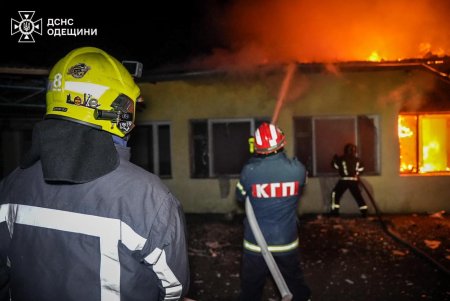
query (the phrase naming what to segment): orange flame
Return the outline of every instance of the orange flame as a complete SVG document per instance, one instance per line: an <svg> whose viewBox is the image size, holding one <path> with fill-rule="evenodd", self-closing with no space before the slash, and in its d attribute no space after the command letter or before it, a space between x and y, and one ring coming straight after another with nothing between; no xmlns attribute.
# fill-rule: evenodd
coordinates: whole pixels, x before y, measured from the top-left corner
<svg viewBox="0 0 450 301"><path fill-rule="evenodd" d="M228 9L224 19L217 20L224 26L229 49L241 52L248 44L257 49L271 62L286 62L290 61L307 62L315 61L326 62L333 61L398 60L408 58L420 58L435 55L441 56L450 53L450 37L445 30L450 27L450 0L436 0L431 2L427 0L390 0L370 1L350 0L346 1L336 0L319 1L315 0L296 1L292 0L249 0L234 1Z"/></svg>
<svg viewBox="0 0 450 301"><path fill-rule="evenodd" d="M450 172L448 156L450 145L447 145L448 136L450 135L450 129L448 125L450 121L450 115L443 114L425 115L419 117L412 115L400 115L398 119L398 131L400 150L400 172L405 173L418 173L445 172ZM418 130L420 131L420 136L415 132Z"/></svg>
<svg viewBox="0 0 450 301"><path fill-rule="evenodd" d="M369 56L367 60L373 62L380 62L382 60L378 53L375 51L373 52L372 52L370 56Z"/></svg>

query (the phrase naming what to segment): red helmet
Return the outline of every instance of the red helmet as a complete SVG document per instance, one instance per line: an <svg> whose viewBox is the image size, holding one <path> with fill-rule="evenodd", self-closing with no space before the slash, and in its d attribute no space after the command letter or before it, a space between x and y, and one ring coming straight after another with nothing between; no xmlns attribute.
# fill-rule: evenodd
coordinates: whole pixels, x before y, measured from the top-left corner
<svg viewBox="0 0 450 301"><path fill-rule="evenodd" d="M268 154L276 151L284 147L285 143L285 136L281 130L273 124L263 123L259 127L255 132L255 149L256 153L261 154Z"/></svg>

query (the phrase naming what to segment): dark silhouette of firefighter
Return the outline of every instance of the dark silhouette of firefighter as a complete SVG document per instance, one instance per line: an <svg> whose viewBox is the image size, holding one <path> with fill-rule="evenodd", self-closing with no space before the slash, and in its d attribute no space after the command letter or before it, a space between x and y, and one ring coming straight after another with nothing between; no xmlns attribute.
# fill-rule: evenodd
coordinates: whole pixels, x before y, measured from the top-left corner
<svg viewBox="0 0 450 301"><path fill-rule="evenodd" d="M364 167L357 155L357 148L355 144L347 143L344 148L344 154L341 156L336 155L333 157L332 164L334 168L338 170L340 178L333 190L331 194L331 216L339 216L340 202L342 196L347 189L349 190L357 203L362 216L366 217L368 208L362 196L359 184L359 175L364 169Z"/></svg>

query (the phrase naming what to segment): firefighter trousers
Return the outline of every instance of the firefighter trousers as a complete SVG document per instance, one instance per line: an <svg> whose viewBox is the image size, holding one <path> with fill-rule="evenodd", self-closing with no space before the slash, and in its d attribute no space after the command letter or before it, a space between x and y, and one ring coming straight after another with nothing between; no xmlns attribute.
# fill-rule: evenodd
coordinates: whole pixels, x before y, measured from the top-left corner
<svg viewBox="0 0 450 301"><path fill-rule="evenodd" d="M241 291L239 299L241 301L260 301L262 298L264 287L267 277L271 275L262 255L256 254L255 255L244 252L242 259L241 278ZM297 249L297 251L291 254L276 256L274 258L285 280L287 285L293 296L292 301L305 301L309 300L311 293L310 289L305 282L302 270L300 264L300 257Z"/></svg>
<svg viewBox="0 0 450 301"><path fill-rule="evenodd" d="M332 209L336 209L339 208L340 204L340 200L342 196L347 189L349 189L351 193L358 205L360 209L365 207L367 205L366 204L362 196L361 191L358 185L359 185L359 181L347 180L339 180L332 192Z"/></svg>

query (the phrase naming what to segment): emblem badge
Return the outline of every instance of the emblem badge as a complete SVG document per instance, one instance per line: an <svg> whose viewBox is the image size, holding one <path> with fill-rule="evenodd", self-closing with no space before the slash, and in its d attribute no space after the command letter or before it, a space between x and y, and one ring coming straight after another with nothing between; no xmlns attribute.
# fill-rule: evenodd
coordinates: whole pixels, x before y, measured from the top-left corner
<svg viewBox="0 0 450 301"><path fill-rule="evenodd" d="M91 68L85 64L84 63L80 63L73 66L68 70L68 74L71 75L76 78L82 78Z"/></svg>

